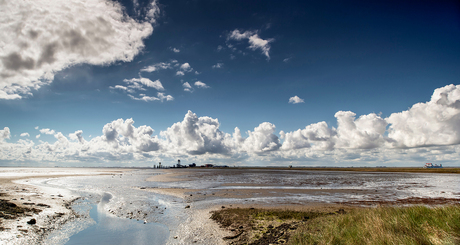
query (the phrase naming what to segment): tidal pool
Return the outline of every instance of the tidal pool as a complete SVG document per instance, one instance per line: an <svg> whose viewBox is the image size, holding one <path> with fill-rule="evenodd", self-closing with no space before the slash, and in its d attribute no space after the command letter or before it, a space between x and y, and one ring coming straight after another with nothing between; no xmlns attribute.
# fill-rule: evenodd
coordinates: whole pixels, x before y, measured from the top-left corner
<svg viewBox="0 0 460 245"><path fill-rule="evenodd" d="M112 197L110 193L105 193L98 205L93 205L89 213L90 217L95 221L95 224L85 229L70 237L68 242L66 244L72 245L83 244L98 244L102 245L107 244L113 245L114 244L150 244L154 245L165 244L169 236L169 229L164 225L157 223L144 223L144 221L139 221L131 219L121 218L108 213L104 210L104 206L109 202Z"/></svg>

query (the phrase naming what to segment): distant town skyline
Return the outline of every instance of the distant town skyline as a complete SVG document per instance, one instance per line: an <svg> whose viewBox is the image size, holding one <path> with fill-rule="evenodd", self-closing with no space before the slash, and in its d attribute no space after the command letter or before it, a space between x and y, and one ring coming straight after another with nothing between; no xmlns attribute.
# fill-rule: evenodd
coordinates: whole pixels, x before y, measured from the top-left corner
<svg viewBox="0 0 460 245"><path fill-rule="evenodd" d="M456 1L246 1L184 0L172 1L130 0L122 1L100 0L36 1L27 0L0 2L0 166L131 166L148 167L156 164L175 165L180 158L182 164L260 166L423 166L427 163L459 166L460 151L460 3Z"/></svg>

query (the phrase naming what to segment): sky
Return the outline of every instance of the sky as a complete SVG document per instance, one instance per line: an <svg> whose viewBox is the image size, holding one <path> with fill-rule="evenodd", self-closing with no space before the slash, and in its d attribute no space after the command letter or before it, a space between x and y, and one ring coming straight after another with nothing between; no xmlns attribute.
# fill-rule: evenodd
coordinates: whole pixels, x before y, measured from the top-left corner
<svg viewBox="0 0 460 245"><path fill-rule="evenodd" d="M180 159L182 163L211 164L235 166L422 166L427 162L460 167L460 3L456 1L321 1L173 0L123 0L46 0L0 1L0 166L134 166L173 165Z"/></svg>

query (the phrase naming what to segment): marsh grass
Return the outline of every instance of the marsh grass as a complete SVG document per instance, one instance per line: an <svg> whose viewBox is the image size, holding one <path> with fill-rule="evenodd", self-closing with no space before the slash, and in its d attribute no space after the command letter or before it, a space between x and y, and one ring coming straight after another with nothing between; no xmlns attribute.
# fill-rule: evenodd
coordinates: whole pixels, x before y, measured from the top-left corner
<svg viewBox="0 0 460 245"><path fill-rule="evenodd" d="M435 207L418 206L408 207L387 207L355 209L346 214L338 215L321 216L304 223L289 240L289 244L403 244L460 244L460 205L455 206Z"/></svg>

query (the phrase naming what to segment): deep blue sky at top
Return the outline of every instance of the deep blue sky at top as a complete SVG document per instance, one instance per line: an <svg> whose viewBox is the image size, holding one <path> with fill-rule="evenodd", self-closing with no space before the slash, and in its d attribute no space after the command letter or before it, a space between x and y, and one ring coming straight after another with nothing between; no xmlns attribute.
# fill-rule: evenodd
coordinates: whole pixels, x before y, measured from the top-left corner
<svg viewBox="0 0 460 245"><path fill-rule="evenodd" d="M219 119L222 131L231 133L236 126L243 131L250 130L265 121L275 124L278 130L292 131L320 121L336 125L334 114L340 110L350 110L359 115L382 112L383 118L406 109L416 103L428 101L434 89L449 84L460 83L460 4L456 1L250 1L246 0L224 1L215 0L167 1L159 0L161 13L151 36L145 42L145 49L130 63L118 63L103 67L84 65L69 68L57 74L53 83L34 92L34 96L20 100L0 101L0 110L3 114L0 127L9 126L13 135L28 131L32 135L34 127L51 128L66 134L82 129L86 137L100 135L103 125L119 118L134 118L136 126L149 125L158 133L178 121L190 110L201 116L208 116ZM173 96L175 101L153 102L135 101L121 92L108 89L127 79L136 78L143 67L176 59L180 64L187 62L200 74L188 73L180 78L173 69L141 74L153 81L159 79L165 88L165 93ZM246 55L233 52L226 46L227 34L236 29L246 31L257 31L261 39L272 39L269 61L259 50L249 50L247 42L231 42ZM207 89L196 89L191 93L184 91L181 83L201 81L211 87ZM131 1L122 1L128 15L134 15ZM296 95L303 99L306 103L288 104L289 98ZM211 68L217 63L224 63L221 69ZM172 48L180 49L179 53L172 52Z"/></svg>

